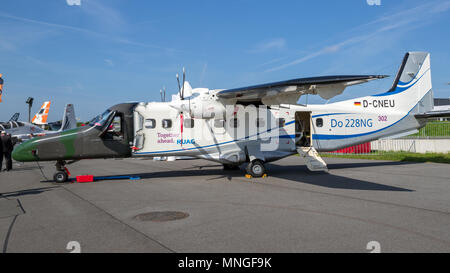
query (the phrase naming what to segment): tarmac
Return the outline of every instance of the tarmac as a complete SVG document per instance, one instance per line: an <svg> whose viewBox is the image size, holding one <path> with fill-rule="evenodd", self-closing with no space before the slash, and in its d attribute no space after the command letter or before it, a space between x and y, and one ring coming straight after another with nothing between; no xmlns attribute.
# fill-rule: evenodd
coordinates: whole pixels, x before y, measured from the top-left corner
<svg viewBox="0 0 450 273"><path fill-rule="evenodd" d="M91 174L105 179L90 183L68 183L58 184L51 181L54 171L54 163L14 163L14 171L0 174L0 252L70 252L72 241L79 245L81 252L263 252L346 252L369 253L372 245L382 252L450 252L450 165L445 164L375 161L325 158L330 171L315 173L309 171L297 155L267 165L268 178L247 179L244 170L223 171L221 164L200 160L180 160L173 162L134 159L84 160L68 166L72 176ZM141 179L109 179L103 176L130 175Z"/></svg>

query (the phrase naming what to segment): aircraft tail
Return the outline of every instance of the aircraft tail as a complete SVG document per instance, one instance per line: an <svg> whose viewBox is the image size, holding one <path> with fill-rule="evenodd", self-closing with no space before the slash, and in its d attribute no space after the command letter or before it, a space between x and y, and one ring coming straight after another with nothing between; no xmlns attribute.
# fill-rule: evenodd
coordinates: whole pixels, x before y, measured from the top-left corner
<svg viewBox="0 0 450 273"><path fill-rule="evenodd" d="M2 102L2 98L3 86L4 81L2 77L2 75L0 72L0 102Z"/></svg>
<svg viewBox="0 0 450 273"><path fill-rule="evenodd" d="M434 106L431 78L430 59L430 54L426 52L408 52L404 57L402 64L398 72L394 82L391 88L388 92L375 96L389 96L389 99L395 100L395 104L398 108L397 109L411 112L411 114L415 114L424 113L432 110Z"/></svg>
<svg viewBox="0 0 450 273"><path fill-rule="evenodd" d="M32 121L33 124L39 125L43 125L47 124L47 120L50 107L51 103L51 101L47 101L45 102L44 102L39 111L33 118Z"/></svg>
<svg viewBox="0 0 450 273"><path fill-rule="evenodd" d="M9 121L12 121L17 122L19 118L20 114L21 113L15 113L10 119Z"/></svg>
<svg viewBox="0 0 450 273"><path fill-rule="evenodd" d="M75 112L73 104L67 104L65 107L64 115L63 116L62 123L61 127L59 131L63 131L76 128L77 126L77 124L75 116Z"/></svg>

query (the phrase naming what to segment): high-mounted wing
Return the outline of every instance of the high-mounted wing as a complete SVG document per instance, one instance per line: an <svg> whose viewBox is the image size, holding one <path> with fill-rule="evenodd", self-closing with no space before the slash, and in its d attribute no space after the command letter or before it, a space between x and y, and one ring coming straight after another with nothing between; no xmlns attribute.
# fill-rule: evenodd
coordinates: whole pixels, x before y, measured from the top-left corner
<svg viewBox="0 0 450 273"><path fill-rule="evenodd" d="M302 78L264 84L240 88L218 91L217 96L222 99L234 99L238 102L254 103L261 102L267 105L290 104L295 104L301 95L308 94L317 94L326 100L342 93L346 87L367 82L372 80L385 78L389 76L383 75L340 75L336 76L329 76Z"/></svg>

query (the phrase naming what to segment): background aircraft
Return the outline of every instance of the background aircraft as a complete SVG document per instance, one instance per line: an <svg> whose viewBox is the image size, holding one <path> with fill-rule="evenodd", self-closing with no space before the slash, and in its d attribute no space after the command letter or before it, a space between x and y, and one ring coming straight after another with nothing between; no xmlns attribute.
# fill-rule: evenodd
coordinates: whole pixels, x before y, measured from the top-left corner
<svg viewBox="0 0 450 273"><path fill-rule="evenodd" d="M48 101L44 102L39 111L36 115L32 118L31 123L38 125L45 125L47 124L47 120L51 104L51 101Z"/></svg>
<svg viewBox="0 0 450 273"><path fill-rule="evenodd" d="M113 106L95 118L86 126L54 135L35 138L17 147L13 153L13 158L18 161L57 161L54 179L60 183L68 179L67 161L95 158L174 156L190 156L220 162L227 168L232 168L248 162L246 170L249 175L259 178L265 174L264 164L299 152L310 170L327 170L326 165L316 151L329 151L415 130L424 126L430 113L433 106L433 96L431 85L430 56L424 52L409 52L405 56L391 89L380 94L322 105L296 105L300 95L315 94L328 99L340 94L348 86L386 77L381 75L335 76L305 78L226 90L192 89L184 79L179 91L179 98L170 102L126 103ZM252 105L263 106L253 116L247 114ZM438 115L450 115L449 111Z"/></svg>
<svg viewBox="0 0 450 273"><path fill-rule="evenodd" d="M19 142L29 139L36 136L49 135L55 134L61 132L65 130L72 129L77 127L74 108L72 104L67 104L64 113L61 128L57 131L52 131L46 130L39 126L33 123L24 122L11 119L10 121L0 123L0 131L5 131L10 134ZM50 106L50 102L45 102L39 112L32 118L39 123L36 123L42 126L47 124L47 120L48 112ZM13 117L18 117L18 112Z"/></svg>
<svg viewBox="0 0 450 273"><path fill-rule="evenodd" d="M16 122L18 121L20 114L21 113L16 113L10 118L9 122L13 121Z"/></svg>

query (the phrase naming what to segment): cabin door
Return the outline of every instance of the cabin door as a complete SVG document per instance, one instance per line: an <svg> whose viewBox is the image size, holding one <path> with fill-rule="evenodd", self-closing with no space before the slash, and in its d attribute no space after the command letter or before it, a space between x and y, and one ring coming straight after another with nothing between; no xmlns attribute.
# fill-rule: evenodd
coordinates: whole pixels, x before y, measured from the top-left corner
<svg viewBox="0 0 450 273"><path fill-rule="evenodd" d="M311 112L307 111L300 111L295 113L295 136L296 146L303 147L311 147L312 145L312 129L311 131L312 125Z"/></svg>

